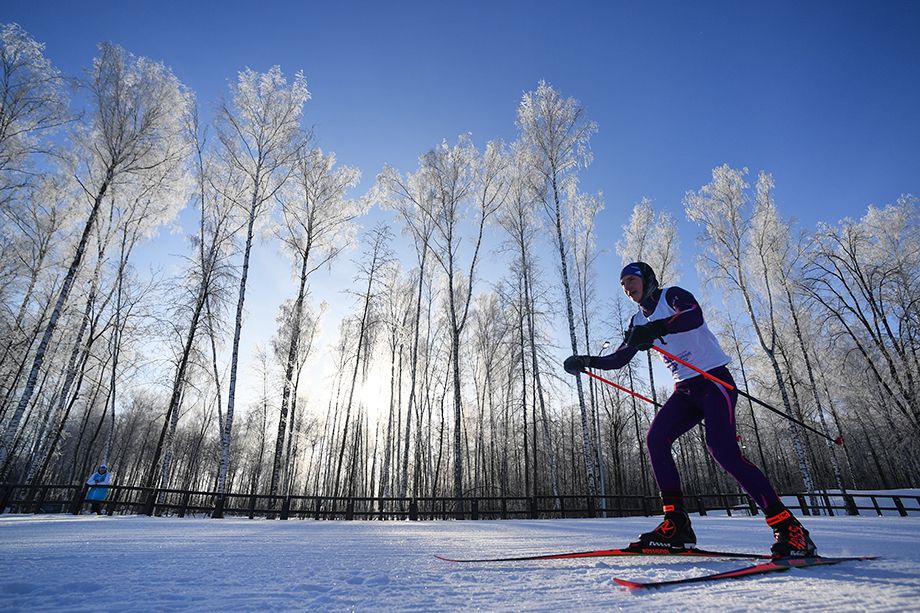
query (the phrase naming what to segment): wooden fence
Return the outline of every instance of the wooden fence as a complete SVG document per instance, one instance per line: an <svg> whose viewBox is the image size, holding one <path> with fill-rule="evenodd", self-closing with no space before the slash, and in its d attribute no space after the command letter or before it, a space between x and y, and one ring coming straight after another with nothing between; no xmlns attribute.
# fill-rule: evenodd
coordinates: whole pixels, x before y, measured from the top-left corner
<svg viewBox="0 0 920 613"><path fill-rule="evenodd" d="M108 514L139 514L154 516L261 517L272 519L358 520L535 519L599 517L651 516L660 513L658 497L636 495L596 497L581 495L518 497L468 497L461 499L442 497L396 498L295 496L274 496L257 493L228 493L221 495L215 492L174 489L148 488L117 484L104 487L110 490L106 500L97 503L98 512ZM859 515L862 510L876 515L895 514L905 517L911 513L920 516L920 496L862 493L846 494L820 492L811 494L783 494L788 507L798 510L801 515ZM2 484L0 488L0 513L64 513L79 514L95 502L86 500L89 485L46 485ZM735 492L689 496L685 501L688 511L702 514L715 513L758 515L758 507L746 496Z"/></svg>

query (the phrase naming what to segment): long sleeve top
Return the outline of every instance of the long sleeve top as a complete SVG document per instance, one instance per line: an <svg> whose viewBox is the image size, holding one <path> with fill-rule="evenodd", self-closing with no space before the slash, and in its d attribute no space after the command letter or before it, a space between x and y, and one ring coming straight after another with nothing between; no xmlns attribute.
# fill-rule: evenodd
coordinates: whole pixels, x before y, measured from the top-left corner
<svg viewBox="0 0 920 613"><path fill-rule="evenodd" d="M704 320L701 307L695 298L690 292L679 287L668 287L664 297L667 303L677 314L665 320L665 329L668 334L688 331L703 326ZM627 345L625 341L613 352L605 356L591 356L591 367L605 370L618 369L624 366L634 357L638 350ZM661 297L662 289L657 289L644 299L639 306L643 314L647 317L653 313ZM632 317L624 338L628 338L633 326Z"/></svg>

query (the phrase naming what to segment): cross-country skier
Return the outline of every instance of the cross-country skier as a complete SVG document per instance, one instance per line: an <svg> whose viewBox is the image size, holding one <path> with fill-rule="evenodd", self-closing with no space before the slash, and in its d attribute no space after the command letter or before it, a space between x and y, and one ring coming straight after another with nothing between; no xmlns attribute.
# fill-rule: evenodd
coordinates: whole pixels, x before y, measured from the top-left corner
<svg viewBox="0 0 920 613"><path fill-rule="evenodd" d="M683 365L662 355L676 382L674 391L655 416L647 434L648 453L662 499L664 519L654 531L643 533L631 547L662 548L678 551L696 546L696 538L684 506L680 478L671 451L672 443L703 420L708 450L712 456L765 512L767 524L773 529L775 541L771 548L774 557L816 556L816 548L807 531L782 503L764 474L743 456L737 444L735 419L736 391L727 389ZM734 382L726 366L730 360L704 321L701 307L691 293L679 287L659 287L654 271L645 262L634 262L623 268L619 279L624 291L640 307L632 319L623 344L614 352L605 356L573 355L564 361L566 372L576 374L588 368L618 369L626 365L640 350L647 351L655 344L729 384Z"/></svg>

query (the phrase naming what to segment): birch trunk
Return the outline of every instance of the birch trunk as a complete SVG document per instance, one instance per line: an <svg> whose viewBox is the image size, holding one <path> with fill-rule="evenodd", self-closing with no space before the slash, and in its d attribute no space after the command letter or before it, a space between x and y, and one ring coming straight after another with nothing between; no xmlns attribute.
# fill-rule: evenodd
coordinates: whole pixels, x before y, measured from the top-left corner
<svg viewBox="0 0 920 613"><path fill-rule="evenodd" d="M68 298L82 261L104 197L114 176L114 169L109 167L94 199L92 208L83 229L81 237L69 266L52 312L36 352L25 387L17 405L5 428L0 446L0 480L4 479L8 465L7 458L25 410L31 400L46 353L60 317Z"/></svg>

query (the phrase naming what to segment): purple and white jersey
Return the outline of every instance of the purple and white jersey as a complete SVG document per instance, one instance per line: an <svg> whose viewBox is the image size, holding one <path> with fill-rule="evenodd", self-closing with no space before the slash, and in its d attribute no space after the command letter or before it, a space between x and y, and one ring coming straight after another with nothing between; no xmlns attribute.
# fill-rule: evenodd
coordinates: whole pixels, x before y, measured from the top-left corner
<svg viewBox="0 0 920 613"><path fill-rule="evenodd" d="M661 339L656 339L654 345L660 347L704 371L726 365L730 362L730 358L721 348L717 340L704 321L698 326L686 331L668 333L663 344ZM642 325L657 320L672 320L682 312L672 307L665 298L669 288L662 288L657 304L653 312L646 317L641 308L632 318L632 326ZM659 354L677 382L699 376L699 373L663 355Z"/></svg>

